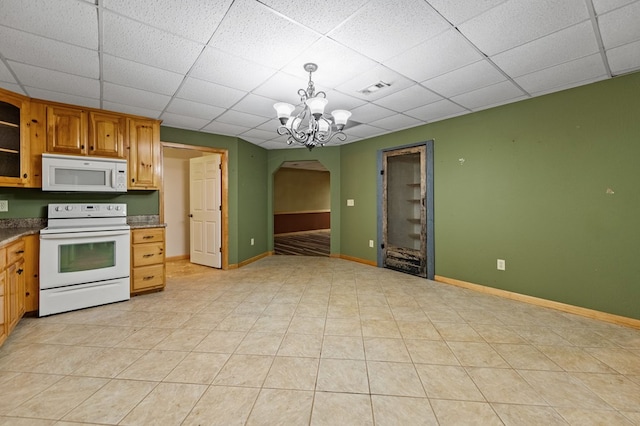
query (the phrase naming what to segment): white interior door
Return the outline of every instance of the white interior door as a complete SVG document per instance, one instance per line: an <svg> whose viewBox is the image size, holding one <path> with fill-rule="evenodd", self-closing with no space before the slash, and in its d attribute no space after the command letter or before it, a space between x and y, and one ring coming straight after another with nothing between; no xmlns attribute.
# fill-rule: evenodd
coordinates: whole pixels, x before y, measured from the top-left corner
<svg viewBox="0 0 640 426"><path fill-rule="evenodd" d="M213 154L190 159L190 262L212 267L221 268L221 154Z"/></svg>

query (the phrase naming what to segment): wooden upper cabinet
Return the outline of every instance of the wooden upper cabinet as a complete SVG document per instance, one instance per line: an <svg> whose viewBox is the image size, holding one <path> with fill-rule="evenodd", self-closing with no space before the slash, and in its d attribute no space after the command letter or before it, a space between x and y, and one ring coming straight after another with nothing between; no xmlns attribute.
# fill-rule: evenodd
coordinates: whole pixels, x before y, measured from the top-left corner
<svg viewBox="0 0 640 426"><path fill-rule="evenodd" d="M28 180L29 174L29 100L24 96L0 89L0 186L24 186Z"/></svg>
<svg viewBox="0 0 640 426"><path fill-rule="evenodd" d="M160 130L159 121L155 120L145 119L129 118L127 121L127 130L129 146L129 159L128 163L129 177L129 182L128 189L159 189L161 168L160 167L161 156L160 151Z"/></svg>
<svg viewBox="0 0 640 426"><path fill-rule="evenodd" d="M88 154L104 157L125 158L124 149L124 136L126 123L126 119L122 115L91 111L89 114L89 141Z"/></svg>
<svg viewBox="0 0 640 426"><path fill-rule="evenodd" d="M47 147L46 151L52 153L84 155L87 154L87 126L88 120L86 111L80 109L49 105L47 108Z"/></svg>

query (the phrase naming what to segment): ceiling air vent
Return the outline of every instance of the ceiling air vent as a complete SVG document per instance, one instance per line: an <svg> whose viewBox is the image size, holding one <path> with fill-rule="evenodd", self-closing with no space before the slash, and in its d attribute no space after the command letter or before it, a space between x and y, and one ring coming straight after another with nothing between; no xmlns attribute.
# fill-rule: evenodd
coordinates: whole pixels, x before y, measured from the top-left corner
<svg viewBox="0 0 640 426"><path fill-rule="evenodd" d="M392 84L381 81L375 83L360 90L359 92L365 94L370 94L376 92L381 89L387 87L388 87Z"/></svg>

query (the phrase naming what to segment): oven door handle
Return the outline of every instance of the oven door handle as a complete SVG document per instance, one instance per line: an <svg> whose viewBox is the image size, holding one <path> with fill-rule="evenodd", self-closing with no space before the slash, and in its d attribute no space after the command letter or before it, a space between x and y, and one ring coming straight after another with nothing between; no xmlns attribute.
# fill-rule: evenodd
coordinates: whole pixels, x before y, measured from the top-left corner
<svg viewBox="0 0 640 426"><path fill-rule="evenodd" d="M51 239L49 240L58 239L91 239L96 237L111 236L129 235L129 231L117 230L112 231L92 231L84 233L82 232L64 233L44 234L40 233L40 239Z"/></svg>

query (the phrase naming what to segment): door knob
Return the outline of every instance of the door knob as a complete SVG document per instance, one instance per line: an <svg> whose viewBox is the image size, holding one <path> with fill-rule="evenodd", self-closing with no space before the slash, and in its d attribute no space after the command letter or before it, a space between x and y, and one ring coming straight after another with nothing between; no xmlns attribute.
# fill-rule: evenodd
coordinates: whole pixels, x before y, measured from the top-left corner
<svg viewBox="0 0 640 426"><path fill-rule="evenodd" d="M189 214L190 219L192 216L193 218L193 214Z"/></svg>

